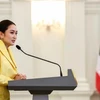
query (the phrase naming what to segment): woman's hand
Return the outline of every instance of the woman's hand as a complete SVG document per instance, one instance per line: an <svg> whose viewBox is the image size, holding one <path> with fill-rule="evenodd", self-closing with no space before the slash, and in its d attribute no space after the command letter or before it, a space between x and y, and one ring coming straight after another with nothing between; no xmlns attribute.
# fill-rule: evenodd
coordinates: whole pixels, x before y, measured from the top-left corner
<svg viewBox="0 0 100 100"><path fill-rule="evenodd" d="M19 80L26 79L26 75L21 74L17 74L14 78L15 80Z"/></svg>

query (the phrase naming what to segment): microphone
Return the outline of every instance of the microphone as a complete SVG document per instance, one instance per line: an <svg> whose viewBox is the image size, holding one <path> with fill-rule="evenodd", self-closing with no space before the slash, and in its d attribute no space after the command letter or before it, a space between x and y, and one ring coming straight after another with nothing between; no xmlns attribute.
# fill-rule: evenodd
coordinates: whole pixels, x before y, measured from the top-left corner
<svg viewBox="0 0 100 100"><path fill-rule="evenodd" d="M17 49L22 51L24 54L29 56L32 57L45 61L59 66L60 72L60 76L62 77L63 76L62 72L61 67L59 64L48 60L35 56L29 54L23 51L19 45L16 45L16 47Z"/></svg>

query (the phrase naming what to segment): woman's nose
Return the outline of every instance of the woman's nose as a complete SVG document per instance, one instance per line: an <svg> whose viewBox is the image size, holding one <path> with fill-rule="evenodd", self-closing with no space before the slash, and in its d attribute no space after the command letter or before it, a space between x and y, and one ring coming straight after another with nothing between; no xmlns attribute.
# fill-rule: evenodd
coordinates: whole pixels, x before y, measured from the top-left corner
<svg viewBox="0 0 100 100"><path fill-rule="evenodd" d="M15 33L13 37L15 38L13 39L17 39L17 35Z"/></svg>

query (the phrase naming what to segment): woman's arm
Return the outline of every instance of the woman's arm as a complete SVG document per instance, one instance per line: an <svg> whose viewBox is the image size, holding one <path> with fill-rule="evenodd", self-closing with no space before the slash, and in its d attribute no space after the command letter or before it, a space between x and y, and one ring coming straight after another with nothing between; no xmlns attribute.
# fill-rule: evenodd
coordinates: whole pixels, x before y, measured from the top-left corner
<svg viewBox="0 0 100 100"><path fill-rule="evenodd" d="M0 85L5 86L9 85L8 84L8 81L13 80L15 80L11 78L3 75L1 73L0 75Z"/></svg>
<svg viewBox="0 0 100 100"><path fill-rule="evenodd" d="M11 78L4 75L0 75L0 85L5 86L9 85L8 84L8 81L15 80L19 80L26 79L26 75L21 74L17 74L14 78L14 79Z"/></svg>

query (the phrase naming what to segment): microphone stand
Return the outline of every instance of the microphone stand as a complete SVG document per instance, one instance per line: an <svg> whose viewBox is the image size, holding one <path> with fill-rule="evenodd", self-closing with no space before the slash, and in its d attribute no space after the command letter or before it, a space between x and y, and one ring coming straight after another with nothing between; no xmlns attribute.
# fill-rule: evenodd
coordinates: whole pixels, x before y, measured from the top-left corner
<svg viewBox="0 0 100 100"><path fill-rule="evenodd" d="M45 61L59 66L60 70L60 75L62 78L63 74L62 76L61 66L57 63L51 61L38 57L28 54L21 49L22 48L18 46L18 48L16 45L17 49L19 49L25 54L32 57Z"/></svg>

